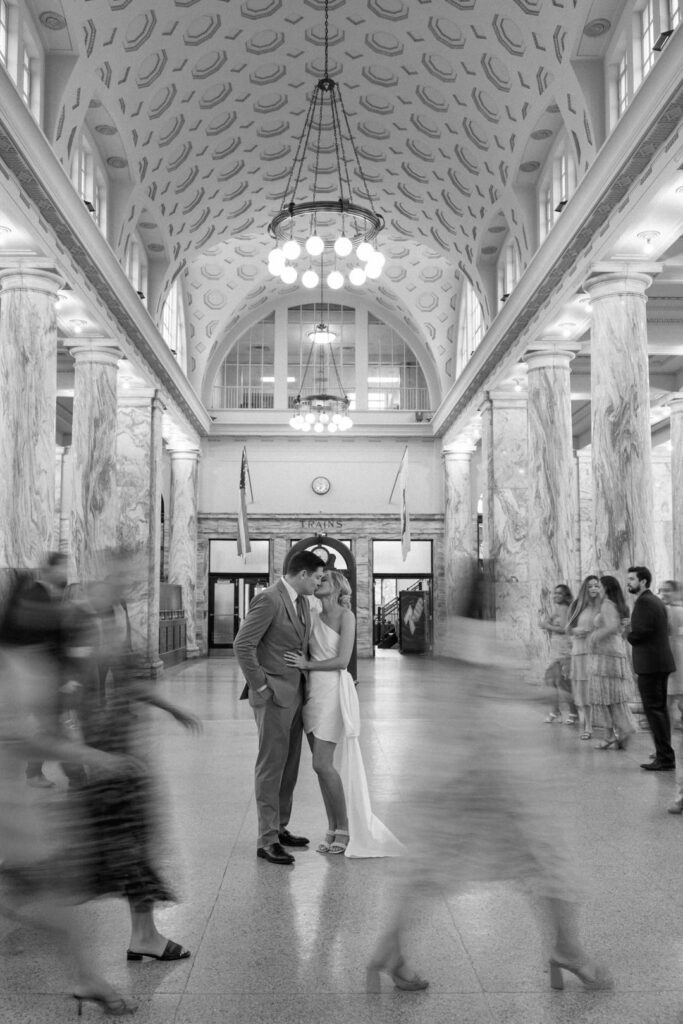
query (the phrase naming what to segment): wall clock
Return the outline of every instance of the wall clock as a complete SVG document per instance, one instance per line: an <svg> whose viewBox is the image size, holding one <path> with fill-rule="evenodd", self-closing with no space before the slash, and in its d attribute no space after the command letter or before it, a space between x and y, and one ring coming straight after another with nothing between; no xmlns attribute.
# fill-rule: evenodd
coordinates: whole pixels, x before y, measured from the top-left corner
<svg viewBox="0 0 683 1024"><path fill-rule="evenodd" d="M313 491L318 495L325 495L330 489L330 480L324 476L318 476L313 479L311 484Z"/></svg>

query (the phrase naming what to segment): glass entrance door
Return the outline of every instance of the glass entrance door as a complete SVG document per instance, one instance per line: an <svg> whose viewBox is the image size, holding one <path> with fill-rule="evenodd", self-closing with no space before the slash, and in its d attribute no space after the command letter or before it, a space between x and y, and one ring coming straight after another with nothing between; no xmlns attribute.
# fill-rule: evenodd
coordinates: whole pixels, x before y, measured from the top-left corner
<svg viewBox="0 0 683 1024"><path fill-rule="evenodd" d="M209 647L232 647L236 633L254 595L269 584L267 577L257 575L245 576L234 576L211 574L209 578Z"/></svg>

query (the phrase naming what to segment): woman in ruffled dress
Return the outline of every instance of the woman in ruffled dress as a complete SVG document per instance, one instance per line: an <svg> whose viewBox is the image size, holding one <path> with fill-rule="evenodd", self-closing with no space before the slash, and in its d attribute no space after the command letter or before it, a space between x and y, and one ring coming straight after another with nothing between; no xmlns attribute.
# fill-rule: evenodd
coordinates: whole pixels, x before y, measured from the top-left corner
<svg viewBox="0 0 683 1024"><path fill-rule="evenodd" d="M567 703L566 724L575 724L578 716L572 697L571 678L571 654L572 642L566 631L570 606L573 598L570 588L565 584L560 583L554 589L553 594L554 610L552 614L542 617L540 621L541 628L550 635L550 662L546 670L546 683L555 689L555 701L545 721L550 724L562 722L561 702Z"/></svg>
<svg viewBox="0 0 683 1024"><path fill-rule="evenodd" d="M620 586L616 578L610 575L600 577L601 605L594 619L594 628L588 639L588 645L592 655L590 688L593 711L593 724L604 729L605 738L595 749L624 749L630 737L636 730L636 723L628 703L635 699L632 680L629 670L623 636L623 623L630 615Z"/></svg>
<svg viewBox="0 0 683 1024"><path fill-rule="evenodd" d="M571 661L571 674L573 698L578 711L581 740L590 740L592 733L592 705L590 687L590 656L588 638L594 627L594 621L600 605L600 584L597 575L588 575L582 582L577 598L570 604L567 631L572 640Z"/></svg>
<svg viewBox="0 0 683 1024"><path fill-rule="evenodd" d="M355 635L355 617L350 607L351 586L342 572L330 569L324 573L311 604L310 657L294 651L284 655L287 663L307 672L306 700L303 706L303 723L312 753L313 768L317 775L328 820L328 829L317 851L328 854L344 854L348 857L375 857L398 856L404 851L403 846L372 812L367 782L359 745L360 722L359 705L354 682L347 668L353 650Z"/></svg>

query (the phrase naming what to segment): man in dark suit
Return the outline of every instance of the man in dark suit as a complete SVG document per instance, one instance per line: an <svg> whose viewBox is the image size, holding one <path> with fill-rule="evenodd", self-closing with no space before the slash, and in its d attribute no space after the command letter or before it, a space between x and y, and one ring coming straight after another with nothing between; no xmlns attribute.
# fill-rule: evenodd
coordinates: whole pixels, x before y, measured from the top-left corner
<svg viewBox="0 0 683 1024"><path fill-rule="evenodd" d="M292 835L287 829L298 772L303 732L302 711L305 677L298 668L288 665L283 658L286 652L307 653L310 628L308 596L312 596L320 582L326 563L308 550L291 556L285 577L255 596L234 641L234 651L247 683L241 698L248 697L258 728L258 752L255 771L255 789L259 828L257 856L278 864L291 864L295 859L282 846L306 846L309 839Z"/></svg>
<svg viewBox="0 0 683 1024"><path fill-rule="evenodd" d="M652 573L645 566L633 566L628 569L627 584L630 593L637 595L631 617L631 629L626 638L632 646L633 665L638 679L638 686L644 710L655 744L655 757L653 761L641 765L642 769L654 771L670 771L675 769L675 755L671 743L671 730L667 702L667 686L668 676L676 667L669 643L667 610L663 602L650 591Z"/></svg>

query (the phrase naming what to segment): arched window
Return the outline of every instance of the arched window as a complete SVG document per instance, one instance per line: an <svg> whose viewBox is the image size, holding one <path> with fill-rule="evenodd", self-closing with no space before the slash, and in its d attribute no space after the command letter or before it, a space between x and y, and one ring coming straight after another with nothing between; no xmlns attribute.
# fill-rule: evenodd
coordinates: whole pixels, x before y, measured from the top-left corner
<svg viewBox="0 0 683 1024"><path fill-rule="evenodd" d="M431 406L425 375L413 350L394 328L367 311L332 303L306 303L277 314L282 329L276 329L276 313L271 313L240 336L225 357L214 381L210 401L212 409L268 409L283 407L293 408L298 395L342 392L349 400L351 410L391 411L400 410L428 411ZM314 340L313 335L322 323L328 336L324 341ZM283 369L276 388L276 367Z"/></svg>
<svg viewBox="0 0 683 1024"><path fill-rule="evenodd" d="M162 309L161 320L161 333L169 348L179 364L185 371L186 367L186 342L185 321L181 289L179 281L175 280L170 290Z"/></svg>
<svg viewBox="0 0 683 1024"><path fill-rule="evenodd" d="M129 237L125 253L124 268L127 276L141 300L146 306L146 297L148 282L148 267L145 249L140 237L136 231Z"/></svg>
<svg viewBox="0 0 683 1024"><path fill-rule="evenodd" d="M481 342L484 334L484 322L482 308L474 289L468 278L464 277L462 294L460 299L458 337L456 357L456 377L460 375L474 352Z"/></svg>
<svg viewBox="0 0 683 1024"><path fill-rule="evenodd" d="M107 215L108 182L101 157L85 129L82 129L77 139L71 158L71 179L74 186L93 216L102 233L106 235Z"/></svg>
<svg viewBox="0 0 683 1024"><path fill-rule="evenodd" d="M563 133L558 139L549 157L539 181L539 225L540 241L544 240L563 211L576 188L577 178L576 163L567 136Z"/></svg>

